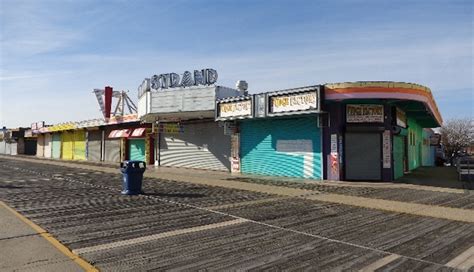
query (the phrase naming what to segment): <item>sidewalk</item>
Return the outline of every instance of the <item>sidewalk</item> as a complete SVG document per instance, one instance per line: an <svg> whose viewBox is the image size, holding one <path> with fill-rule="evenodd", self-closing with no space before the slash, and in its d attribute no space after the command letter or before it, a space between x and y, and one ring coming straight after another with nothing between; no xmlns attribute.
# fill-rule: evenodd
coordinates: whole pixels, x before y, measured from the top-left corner
<svg viewBox="0 0 474 272"><path fill-rule="evenodd" d="M57 241L54 238L50 237L48 233L40 228L34 228L34 223L23 217L11 209L0 201L0 249L0 271L91 271L91 266L86 265L82 266L78 264L78 260L74 260L52 244ZM30 224L25 222L31 222Z"/></svg>

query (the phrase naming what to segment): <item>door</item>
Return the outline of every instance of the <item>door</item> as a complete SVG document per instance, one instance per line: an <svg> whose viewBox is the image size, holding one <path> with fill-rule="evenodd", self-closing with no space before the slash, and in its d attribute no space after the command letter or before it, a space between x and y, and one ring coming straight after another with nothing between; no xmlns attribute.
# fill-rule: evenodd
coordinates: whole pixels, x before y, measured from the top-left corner
<svg viewBox="0 0 474 272"><path fill-rule="evenodd" d="M104 160L110 162L120 162L121 157L120 154L120 143L121 139L107 139L105 142L105 156Z"/></svg>
<svg viewBox="0 0 474 272"><path fill-rule="evenodd" d="M241 143L241 169L242 173L292 177L311 178L319 179L322 178L322 172L321 131L318 127L316 117L306 117L287 119L276 119L254 120L245 121L241 123Z"/></svg>
<svg viewBox="0 0 474 272"><path fill-rule="evenodd" d="M36 156L39 157L44 157L44 136L43 134L39 134L37 137L37 141Z"/></svg>
<svg viewBox="0 0 474 272"><path fill-rule="evenodd" d="M32 139L25 139L24 145L25 151L25 155L36 155L37 141ZM7 154L9 154L8 152Z"/></svg>
<svg viewBox="0 0 474 272"><path fill-rule="evenodd" d="M61 135L58 133L54 133L52 136L52 158L56 159L60 159L61 155Z"/></svg>
<svg viewBox="0 0 474 272"><path fill-rule="evenodd" d="M88 141L87 148L88 150L87 155L87 159L91 161L100 161L101 159L101 155L102 131L89 131L88 134Z"/></svg>
<svg viewBox="0 0 474 272"><path fill-rule="evenodd" d="M393 152L394 170L393 168L394 175L394 179L398 179L404 175L404 167L405 161L404 159L405 155L404 136L396 135L393 138Z"/></svg>
<svg viewBox="0 0 474 272"><path fill-rule="evenodd" d="M17 150L18 144L16 142L12 142L11 145L10 154L13 155L17 155Z"/></svg>
<svg viewBox="0 0 474 272"><path fill-rule="evenodd" d="M129 156L130 160L134 160L145 161L145 139L130 139L128 140Z"/></svg>
<svg viewBox="0 0 474 272"><path fill-rule="evenodd" d="M45 133L44 144L44 157L47 158L51 158L52 152L51 153L52 145L52 135L48 133L46 135Z"/></svg>
<svg viewBox="0 0 474 272"><path fill-rule="evenodd" d="M74 136L74 150L73 159L76 160L85 160L86 158L86 142L85 131L83 130L77 130L73 132Z"/></svg>
<svg viewBox="0 0 474 272"><path fill-rule="evenodd" d="M73 147L74 137L74 133L65 131L61 133L61 144L62 154L61 158L65 160L72 160L73 158L73 154L74 152Z"/></svg>
<svg viewBox="0 0 474 272"><path fill-rule="evenodd" d="M381 180L381 133L345 133L345 148L346 152L345 175L346 179L351 180Z"/></svg>

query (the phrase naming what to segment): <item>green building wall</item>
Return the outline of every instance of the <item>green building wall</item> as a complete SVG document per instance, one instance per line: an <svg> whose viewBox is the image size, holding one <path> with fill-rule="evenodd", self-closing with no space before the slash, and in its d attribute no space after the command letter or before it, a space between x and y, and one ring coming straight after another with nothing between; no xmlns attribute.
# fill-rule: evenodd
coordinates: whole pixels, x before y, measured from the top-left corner
<svg viewBox="0 0 474 272"><path fill-rule="evenodd" d="M404 136L400 135L395 135L393 138L393 150L394 170L394 179L398 179L404 175L404 165L403 165L405 149L404 151Z"/></svg>
<svg viewBox="0 0 474 272"><path fill-rule="evenodd" d="M409 170L413 170L421 166L422 166L422 156L423 134L423 128L417 123L415 119L408 117L408 166Z"/></svg>

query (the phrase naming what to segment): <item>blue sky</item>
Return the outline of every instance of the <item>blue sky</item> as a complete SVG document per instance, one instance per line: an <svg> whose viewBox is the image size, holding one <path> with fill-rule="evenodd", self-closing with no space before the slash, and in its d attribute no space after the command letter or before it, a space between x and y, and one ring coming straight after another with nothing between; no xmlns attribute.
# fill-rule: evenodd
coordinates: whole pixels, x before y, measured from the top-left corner
<svg viewBox="0 0 474 272"><path fill-rule="evenodd" d="M473 55L473 2L452 0L396 1L383 0L269 1L225 1L86 1L42 1L0 0L0 126L19 127L43 120L50 124L67 121L75 121L100 117L99 107L91 90L109 85L116 90L130 90L130 96L136 100L136 88L144 78L156 74L214 67L219 73L218 84L233 87L238 79L248 80L250 93L324 83L365 80L387 80L419 83L431 88L444 118L473 116L474 100Z"/></svg>

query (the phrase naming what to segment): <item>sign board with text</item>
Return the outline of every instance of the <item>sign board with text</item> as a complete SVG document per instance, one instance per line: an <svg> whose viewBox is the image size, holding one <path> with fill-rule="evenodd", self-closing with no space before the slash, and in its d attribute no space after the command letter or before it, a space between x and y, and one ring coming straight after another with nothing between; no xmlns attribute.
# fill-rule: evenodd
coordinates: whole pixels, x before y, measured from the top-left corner
<svg viewBox="0 0 474 272"><path fill-rule="evenodd" d="M304 88L296 89L293 91L277 92L268 94L268 105L267 109L268 111L267 115L269 116L288 115L306 113L316 113L320 112L320 92L319 87L313 87L311 88Z"/></svg>
<svg viewBox="0 0 474 272"><path fill-rule="evenodd" d="M346 123L384 123L384 109L383 105L359 104L347 104L346 107Z"/></svg>
<svg viewBox="0 0 474 272"><path fill-rule="evenodd" d="M217 113L216 120L231 120L236 119L251 118L253 114L253 99L250 97L246 97L233 101L232 100L226 101L227 100L217 102L217 110L216 115Z"/></svg>
<svg viewBox="0 0 474 272"><path fill-rule="evenodd" d="M407 127L407 120L406 113L402 110L397 107L396 110L396 125L400 127L405 128Z"/></svg>

